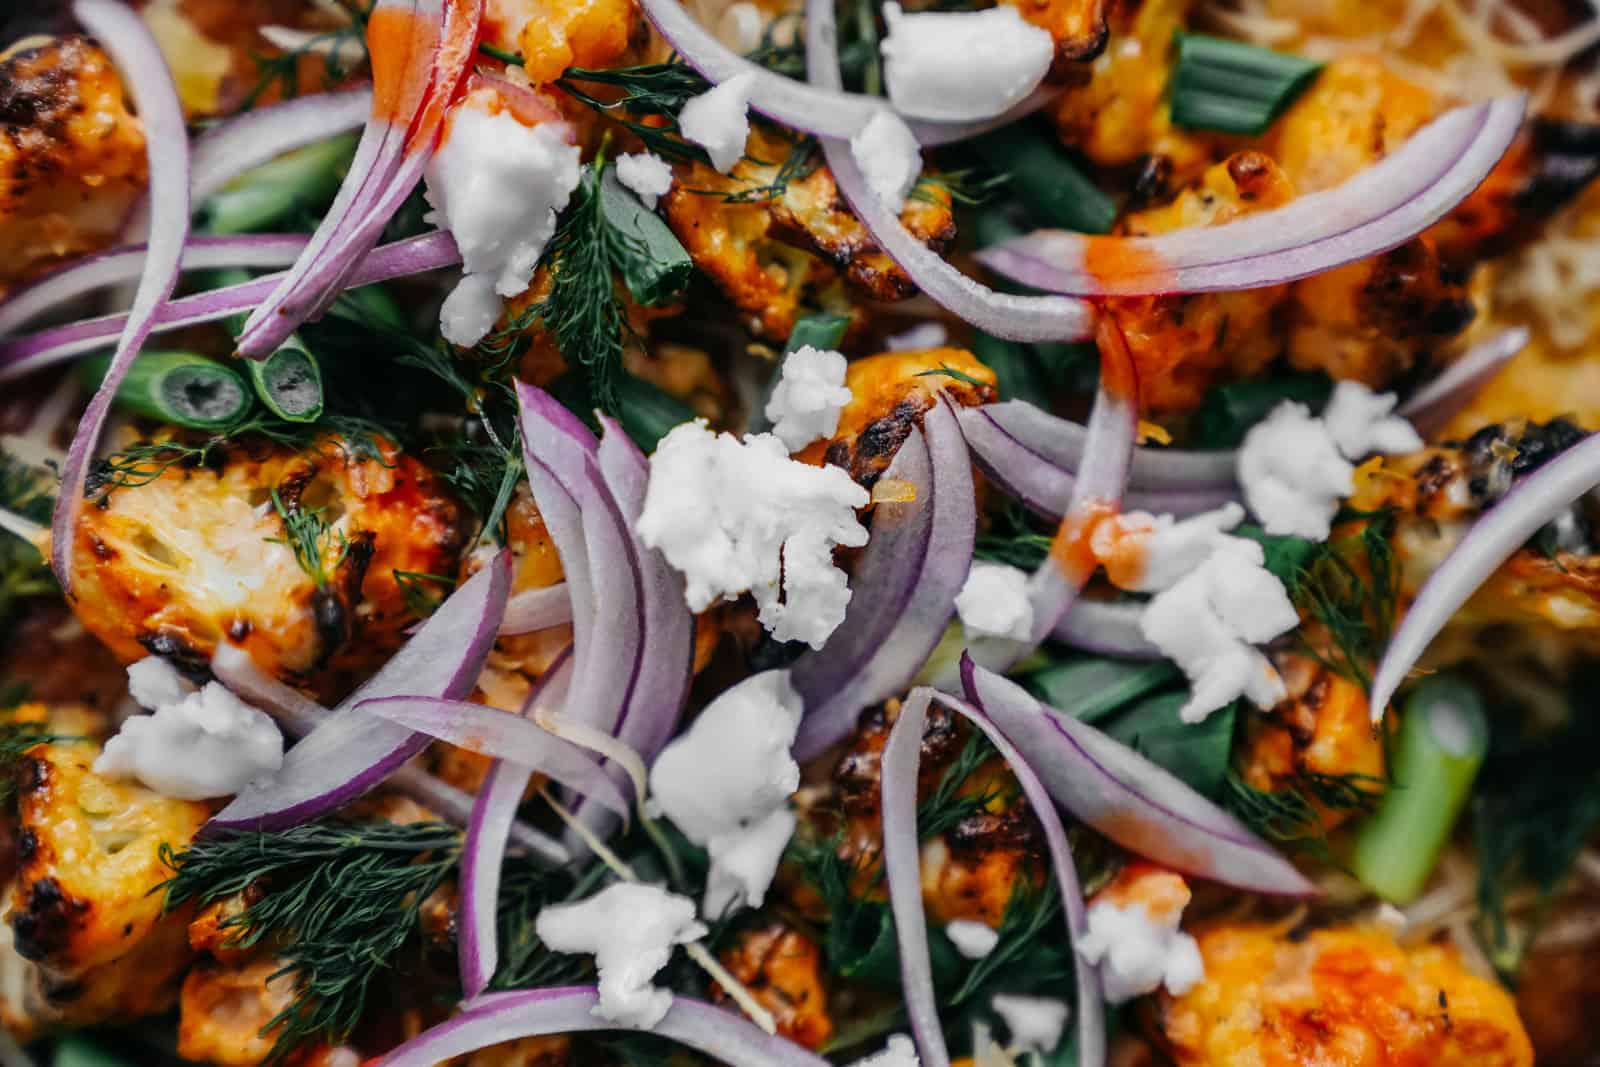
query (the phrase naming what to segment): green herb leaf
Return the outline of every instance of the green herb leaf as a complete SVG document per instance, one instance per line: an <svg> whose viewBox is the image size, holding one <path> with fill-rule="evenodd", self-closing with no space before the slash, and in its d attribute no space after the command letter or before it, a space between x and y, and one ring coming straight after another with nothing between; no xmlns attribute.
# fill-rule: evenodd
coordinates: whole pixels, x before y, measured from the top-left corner
<svg viewBox="0 0 1600 1067"><path fill-rule="evenodd" d="M1263 420L1285 399L1305 404L1314 414L1320 414L1327 404L1333 389L1333 381L1322 374L1286 374L1266 379L1213 386L1205 394L1193 420L1194 446L1201 449L1225 449L1238 447L1250 429Z"/></svg>
<svg viewBox="0 0 1600 1067"><path fill-rule="evenodd" d="M830 314L808 314L797 318L784 347L785 355L808 345L819 350L837 350L850 326L850 319L846 316Z"/></svg>
<svg viewBox="0 0 1600 1067"><path fill-rule="evenodd" d="M1009 177L1009 188L1038 225L1059 227L1086 233L1108 233L1117 216L1117 205L1086 176L1075 161L1056 141L1026 121L1004 126L974 139L970 145L995 173Z"/></svg>
<svg viewBox="0 0 1600 1067"><path fill-rule="evenodd" d="M1249 784L1233 770L1225 779L1222 805L1264 839L1289 848L1298 848L1325 862L1333 862L1327 847L1327 830L1315 805L1331 811L1349 811L1363 814L1370 813L1382 798L1387 784L1383 779L1359 774L1329 775L1302 771L1275 790L1260 790Z"/></svg>
<svg viewBox="0 0 1600 1067"><path fill-rule="evenodd" d="M1089 723L1097 723L1139 699L1179 682L1183 675L1176 665L1164 659L1145 663L1101 658L1074 657L1063 662L1055 662L1027 676L1023 682L1042 702L1068 715Z"/></svg>
<svg viewBox="0 0 1600 1067"><path fill-rule="evenodd" d="M315 583L319 590L326 588L349 550L349 541L342 532L331 527L323 517L326 508L305 508L297 500L286 505L275 486L271 491L271 500L285 527L285 538L270 541L287 545L292 551L299 566Z"/></svg>
<svg viewBox="0 0 1600 1067"><path fill-rule="evenodd" d="M1216 711L1198 724L1185 723L1178 718L1178 710L1190 697L1186 690L1147 698L1109 720L1103 727L1108 735L1122 742L1171 773L1203 795L1212 798L1219 796L1228 771L1229 757L1238 707L1236 702Z"/></svg>
<svg viewBox="0 0 1600 1067"><path fill-rule="evenodd" d="M613 166L605 170L601 182L602 209L605 220L617 235L618 244L616 256L621 274L630 293L638 303L648 306L658 306L680 295L687 286L693 271L693 264L687 252L663 220L620 184Z"/></svg>
<svg viewBox="0 0 1600 1067"><path fill-rule="evenodd" d="M1179 126L1245 135L1259 135L1308 88L1324 66L1321 62L1212 36L1180 32L1176 34L1177 62L1171 89L1171 113L1173 122Z"/></svg>

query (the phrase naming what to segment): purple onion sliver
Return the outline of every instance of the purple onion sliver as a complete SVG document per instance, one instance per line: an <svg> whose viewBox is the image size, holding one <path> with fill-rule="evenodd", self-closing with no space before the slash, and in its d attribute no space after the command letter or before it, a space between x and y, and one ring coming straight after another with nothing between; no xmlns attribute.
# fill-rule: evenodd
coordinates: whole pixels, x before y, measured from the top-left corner
<svg viewBox="0 0 1600 1067"><path fill-rule="evenodd" d="M565 581L554 585L515 593L509 599L500 630L501 635L515 635L535 632L570 622L572 618L571 596Z"/></svg>
<svg viewBox="0 0 1600 1067"><path fill-rule="evenodd" d="M1143 637L1139 626L1146 604L1136 601L1109 602L1080 598L1058 622L1051 634L1052 639L1072 647L1111 657L1144 660L1156 660L1164 658L1162 651Z"/></svg>
<svg viewBox="0 0 1600 1067"><path fill-rule="evenodd" d="M1433 639L1493 572L1541 529L1600 483L1600 434L1592 434L1516 484L1510 492L1478 519L1429 577L1390 640L1373 678L1370 704L1374 720L1380 719L1392 698Z"/></svg>

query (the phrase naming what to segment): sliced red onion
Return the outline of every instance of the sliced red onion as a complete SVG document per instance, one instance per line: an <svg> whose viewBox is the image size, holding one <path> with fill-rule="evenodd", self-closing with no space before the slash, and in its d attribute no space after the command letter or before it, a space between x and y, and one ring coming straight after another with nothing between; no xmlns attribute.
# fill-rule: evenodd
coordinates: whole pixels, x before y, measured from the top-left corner
<svg viewBox="0 0 1600 1067"><path fill-rule="evenodd" d="M370 699L355 705L355 709L474 753L521 764L570 789L589 796L626 818L630 812L629 802L588 752L553 734L524 716L469 701L400 695Z"/></svg>
<svg viewBox="0 0 1600 1067"><path fill-rule="evenodd" d="M253 108L217 123L194 140L191 149L190 202L199 204L242 175L286 153L359 128L371 111L372 89L366 86L347 90L307 95L280 103ZM132 213L123 235L126 241L141 241L148 227L148 204L141 200Z"/></svg>
<svg viewBox="0 0 1600 1067"><path fill-rule="evenodd" d="M359 710L359 703L392 695L422 695L459 700L471 692L497 631L509 589L511 566L509 553L504 552L455 591L380 671L337 706L310 734L290 749L280 770L266 782L247 787L207 825L219 829L271 830L299 824L329 812L368 792L428 745L428 737Z"/></svg>
<svg viewBox="0 0 1600 1067"><path fill-rule="evenodd" d="M129 319L129 314L113 314L90 319L0 342L0 383L103 347L121 333ZM372 252L346 284L352 288L450 266L461 262L454 240L447 232L434 232L380 246ZM153 314L152 330L170 330L219 320L251 309L272 292L285 276L281 273L167 302Z"/></svg>
<svg viewBox="0 0 1600 1067"><path fill-rule="evenodd" d="M1471 527L1424 584L1388 644L1373 679L1370 705L1374 721L1380 720L1392 698L1433 639L1484 582L1540 529L1557 518L1600 483L1600 434L1592 434L1523 479Z"/></svg>
<svg viewBox="0 0 1600 1067"><path fill-rule="evenodd" d="M135 10L118 0L75 0L72 11L80 24L106 49L131 92L145 132L154 228L147 249L142 276L130 310L120 330L116 350L102 383L89 403L68 450L52 522L51 566L63 591L70 599L73 595L73 549L89 468L114 396L153 327L158 313L174 292L189 228L189 158L187 132L174 81L156 41Z"/></svg>
<svg viewBox="0 0 1600 1067"><path fill-rule="evenodd" d="M990 412L1005 405L996 404L958 410L961 429L974 457L989 479L1035 514L1058 521L1067 512L1077 476L1020 442ZM1181 489L1131 490L1124 495L1126 508L1185 517L1211 510L1237 499L1240 491L1230 478L1229 483ZM1074 423L1045 416L1077 431L1080 439L1084 429ZM1136 472L1141 458L1151 455L1142 450L1136 452L1134 464ZM1187 453L1200 457L1207 453ZM1023 405L1036 412L1032 405Z"/></svg>
<svg viewBox="0 0 1600 1067"><path fill-rule="evenodd" d="M244 701L273 715L290 735L297 738L307 735L332 712L259 669L245 650L226 642L217 646L210 665L214 676ZM384 785L412 798L451 824L468 828L475 804L474 797L408 763L391 775ZM569 862L572 856L558 841L519 820L510 829L511 842L557 866Z"/></svg>
<svg viewBox="0 0 1600 1067"><path fill-rule="evenodd" d="M1189 228L1153 237L1092 237L1060 230L1042 230L981 250L976 258L991 269L1035 289L1075 295L1137 295L1235 290L1290 282L1389 250L1414 237L1453 209L1482 182L1519 133L1526 105L1526 95L1519 94L1447 112L1430 123L1389 156L1335 188L1300 197L1285 206L1214 227Z"/></svg>
<svg viewBox="0 0 1600 1067"><path fill-rule="evenodd" d="M1412 422L1417 431L1426 437L1441 430L1476 394L1507 363L1526 346L1530 336L1528 328L1519 326L1501 331L1471 348L1399 406L1397 413Z"/></svg>
<svg viewBox="0 0 1600 1067"><path fill-rule="evenodd" d="M908 696L891 731L881 759L882 830L884 865L900 954L903 999L924 1067L949 1067L950 1060L938 1014L938 1000L933 981L920 873L920 838L916 821L920 755L928 707L936 695L932 689L918 688ZM1085 903L1062 822L1043 783L1005 734L981 710L938 694L942 704L970 720L994 744L1012 772L1044 830L1054 872L1059 885L1069 935L1074 945L1087 931ZM1096 969L1074 950L1073 957L1076 985L1077 1063L1085 1067L1103 1067L1106 1049L1103 1001Z"/></svg>
<svg viewBox="0 0 1600 1067"><path fill-rule="evenodd" d="M1136 601L1109 602L1080 598L1056 625L1051 635L1054 640L1076 648L1111 657L1147 660L1163 659L1162 651L1143 637L1140 626L1146 604Z"/></svg>
<svg viewBox="0 0 1600 1067"><path fill-rule="evenodd" d="M59 306L94 291L140 279L149 253L148 245L140 244L122 246L73 260L9 295L0 305L0 336L11 334L29 322ZM307 242L302 235L246 235L223 237L205 236L191 237L182 250L180 269L186 271L234 267L268 269L289 266Z"/></svg>
<svg viewBox="0 0 1600 1067"><path fill-rule="evenodd" d="M808 759L850 734L862 709L904 691L938 643L954 610L954 601L968 574L975 537L975 498L970 463L950 401L945 396L924 415L922 430L914 429L894 457L884 477L908 482L916 488L915 499L904 503L880 503L874 511L871 537L852 578L854 592L844 620L821 650L807 652L792 667L792 678L807 710L794 747L797 758Z"/></svg>
<svg viewBox="0 0 1600 1067"><path fill-rule="evenodd" d="M500 630L502 636L531 633L570 622L572 618L571 597L566 583L562 582L551 586L519 592L510 596Z"/></svg>
<svg viewBox="0 0 1600 1067"><path fill-rule="evenodd" d="M600 998L593 986L547 988L486 995L458 1015L413 1038L376 1061L381 1067L430 1067L484 1048L523 1038L551 1034L630 1029L594 1013ZM828 1061L781 1037L768 1034L738 1014L678 994L663 1019L647 1032L680 1043L730 1067L830 1067Z"/></svg>
<svg viewBox="0 0 1600 1067"><path fill-rule="evenodd" d="M1015 684L966 658L962 662L962 678L968 701L994 721L1014 746L1035 756L1034 765L1056 802L1105 836L1133 852L1173 869L1248 891L1285 896L1312 896L1320 892L1309 880L1238 821L1165 770L1095 728L1045 706Z"/></svg>
<svg viewBox="0 0 1600 1067"><path fill-rule="evenodd" d="M929 298L958 317L995 336L1017 341L1064 341L1081 339L1091 333L1094 315L1089 305L1074 300L998 293L967 276L913 236L871 189L849 146L848 139L872 115L868 112L858 125L840 131L809 131L828 134L821 141L825 157L839 188L881 249L892 258ZM849 95L836 92L843 83L835 43L834 11L828 0L806 0L806 49L809 80L827 96L847 99ZM706 37L674 0L644 0L647 15L655 8L667 9L680 34L692 31ZM800 114L810 116L813 124L823 116L843 115L812 102ZM794 90L820 91L768 73L764 76ZM711 45L741 64L755 66L729 52L712 38ZM713 81L721 80L719 74L700 68ZM798 128L808 128L805 122L796 123L774 114ZM657 19L664 36L677 43ZM694 56L684 51L685 58L695 64Z"/></svg>

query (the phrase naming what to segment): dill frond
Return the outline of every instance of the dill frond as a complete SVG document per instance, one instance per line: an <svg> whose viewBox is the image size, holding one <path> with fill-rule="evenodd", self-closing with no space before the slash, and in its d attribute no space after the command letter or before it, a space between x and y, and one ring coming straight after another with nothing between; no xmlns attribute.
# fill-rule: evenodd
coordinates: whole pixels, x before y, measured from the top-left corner
<svg viewBox="0 0 1600 1067"><path fill-rule="evenodd" d="M326 587L348 551L349 543L343 532L332 528L324 518L325 508L305 508L297 500L286 505L275 486L270 494L273 505L284 525L286 537L267 539L273 543L285 544L291 549L299 566L314 582L319 590Z"/></svg>
<svg viewBox="0 0 1600 1067"><path fill-rule="evenodd" d="M1319 859L1331 862L1327 847L1327 830L1318 809L1369 814L1376 808L1388 784L1381 778L1355 773L1333 775L1301 771L1278 790L1261 790L1247 783L1237 772L1229 770L1223 786L1223 806L1263 838L1286 847L1303 849Z"/></svg>
<svg viewBox="0 0 1600 1067"><path fill-rule="evenodd" d="M56 585L39 551L30 543L5 533L0 533L0 631L9 618L15 605L30 597L47 595L55 591ZM0 453L0 508L46 526L50 524L54 501L54 479Z"/></svg>
<svg viewBox="0 0 1600 1067"><path fill-rule="evenodd" d="M684 140L679 130L678 115L687 101L711 89L710 82L675 55L668 62L603 70L570 67L555 84L566 93L597 112L612 119L639 137L648 149L665 158L710 163L705 150ZM603 86L620 91L609 95L614 99L603 99L585 86Z"/></svg>
<svg viewBox="0 0 1600 1067"><path fill-rule="evenodd" d="M276 55L251 54L257 69L257 81L246 94L239 110L246 111L255 106L262 96L277 86L281 96L287 99L299 94L299 68L302 60L325 50L323 58L323 89L332 89L370 60L366 39L367 22L374 4L351 0L342 0L340 6L351 16L348 24L313 36L297 47ZM354 63L347 62L342 56L351 41L359 44L362 58Z"/></svg>
<svg viewBox="0 0 1600 1067"><path fill-rule="evenodd" d="M455 579L448 576L397 569L393 569L392 574L410 613L419 618L426 618L432 614L455 587Z"/></svg>
<svg viewBox="0 0 1600 1067"><path fill-rule="evenodd" d="M50 731L41 723L20 721L11 713L17 703L21 702L24 692L23 687L8 687L0 693L0 721L0 811L9 810L16 793L16 777L13 773L17 763L26 753L37 745L73 739Z"/></svg>
<svg viewBox="0 0 1600 1067"><path fill-rule="evenodd" d="M972 730L956 759L945 769L934 791L918 805L917 820L919 839L925 841L944 833L966 819L989 810L1007 796L996 783L973 794L961 792L974 772L995 754L994 747L980 731Z"/></svg>
<svg viewBox="0 0 1600 1067"><path fill-rule="evenodd" d="M697 195L713 196L732 204L745 204L760 203L783 198L792 182L803 180L815 172L820 163L816 140L809 136L801 136L790 140L790 150L770 180L763 184L752 184L736 191L692 190Z"/></svg>
<svg viewBox="0 0 1600 1067"><path fill-rule="evenodd" d="M974 559L1007 564L1028 571L1036 569L1048 555L1052 542L1052 535L1033 528L1029 514L1019 504L1011 503L993 518L988 528L978 535L974 552Z"/></svg>

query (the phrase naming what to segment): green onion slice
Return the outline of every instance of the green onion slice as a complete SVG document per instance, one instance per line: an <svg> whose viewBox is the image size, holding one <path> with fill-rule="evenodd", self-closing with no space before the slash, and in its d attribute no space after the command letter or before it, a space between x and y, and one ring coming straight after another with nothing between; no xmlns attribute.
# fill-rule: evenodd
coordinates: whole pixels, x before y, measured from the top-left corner
<svg viewBox="0 0 1600 1067"><path fill-rule="evenodd" d="M848 316L829 314L810 314L797 318L784 347L785 355L808 345L819 350L836 350L842 342L850 323Z"/></svg>
<svg viewBox="0 0 1600 1067"><path fill-rule="evenodd" d="M1059 144L1028 122L1019 122L991 131L970 142L989 167L1010 177L1010 188L1036 224L1088 233L1107 233L1116 219L1117 204L1096 186Z"/></svg>
<svg viewBox="0 0 1600 1067"><path fill-rule="evenodd" d="M316 421L322 413L324 404L322 377L318 360L300 343L297 335L291 335L288 342L263 361L245 360L256 393L266 407L281 418L292 422L307 423Z"/></svg>
<svg viewBox="0 0 1600 1067"><path fill-rule="evenodd" d="M221 235L266 230L293 218L298 213L312 219L331 203L351 162L358 136L354 133L330 138L287 153L246 173L210 197L204 204L205 230Z"/></svg>
<svg viewBox="0 0 1600 1067"><path fill-rule="evenodd" d="M1321 62L1212 36L1179 32L1176 36L1177 62L1171 89L1171 115L1175 124L1188 128L1259 136L1308 87L1324 66Z"/></svg>
<svg viewBox="0 0 1600 1067"><path fill-rule="evenodd" d="M663 220L620 184L613 167L608 167L601 177L601 207L607 222L623 238L617 251L623 280L633 298L645 306L657 306L681 294L687 286L693 272L693 264L686 250Z"/></svg>
<svg viewBox="0 0 1600 1067"><path fill-rule="evenodd" d="M124 409L190 429L220 429L233 424L247 413L251 405L250 393L241 377L230 367L194 353L179 351L145 351L139 355L116 393L115 402ZM86 381L96 387L104 376L111 356L101 355L85 361L82 369Z"/></svg>

